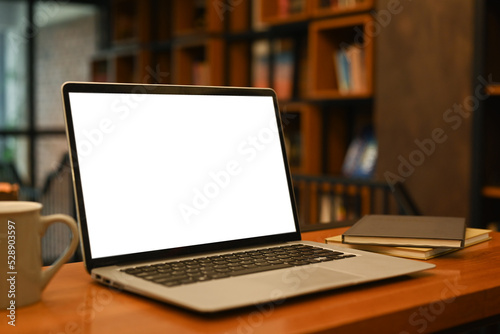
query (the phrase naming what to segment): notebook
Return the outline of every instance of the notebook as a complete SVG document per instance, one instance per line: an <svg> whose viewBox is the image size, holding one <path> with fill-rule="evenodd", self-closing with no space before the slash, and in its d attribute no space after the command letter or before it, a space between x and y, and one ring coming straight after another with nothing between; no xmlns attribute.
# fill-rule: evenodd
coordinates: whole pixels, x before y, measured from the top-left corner
<svg viewBox="0 0 500 334"><path fill-rule="evenodd" d="M432 268L432 264L380 255L321 243L302 241L289 166L287 162L282 123L275 93L272 89L250 88L67 82L62 87L67 136L70 152L84 264L91 277L99 282L143 296L202 313L209 313L265 303L279 304L292 297L411 273Z"/></svg>

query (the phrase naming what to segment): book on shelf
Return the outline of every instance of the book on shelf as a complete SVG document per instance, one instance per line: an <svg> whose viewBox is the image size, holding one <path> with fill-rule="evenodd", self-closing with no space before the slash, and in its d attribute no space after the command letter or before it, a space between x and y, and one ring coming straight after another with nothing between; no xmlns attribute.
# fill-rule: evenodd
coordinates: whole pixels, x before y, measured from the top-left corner
<svg viewBox="0 0 500 334"><path fill-rule="evenodd" d="M320 198L320 215L319 219L320 223L325 223L333 221L343 221L347 219L347 211L345 205L343 196L339 194L322 194Z"/></svg>
<svg viewBox="0 0 500 334"><path fill-rule="evenodd" d="M292 132L285 132L285 146L289 163L292 168L298 166L300 166L301 162L302 145L301 143L302 139L299 131L294 131Z"/></svg>
<svg viewBox="0 0 500 334"><path fill-rule="evenodd" d="M367 80L365 64L365 51L361 44L344 44L334 52L333 57L336 73L337 84L339 93L344 95L347 94L360 94L366 92L367 88Z"/></svg>
<svg viewBox="0 0 500 334"><path fill-rule="evenodd" d="M273 87L277 95L280 100L288 100L292 98L293 92L293 88L294 66L295 62L294 53L294 41L290 38L285 39L279 39L274 42L274 64L273 83Z"/></svg>
<svg viewBox="0 0 500 334"><path fill-rule="evenodd" d="M270 47L270 43L266 40L256 40L252 45L252 85L255 87L269 87L269 69Z"/></svg>
<svg viewBox="0 0 500 334"><path fill-rule="evenodd" d="M342 167L342 173L344 176L356 178L368 178L372 177L375 170L378 154L378 146L373 130L370 126L367 126L357 135L355 137L349 145L346 153Z"/></svg>
<svg viewBox="0 0 500 334"><path fill-rule="evenodd" d="M325 239L325 242L331 244L341 244L342 247L345 247L374 252L393 256L417 259L426 260L458 250L453 248L438 247L434 248L428 247L410 247L394 246L372 245L368 245L348 244L342 243L342 235L336 235ZM466 228L465 240L464 247L468 247L491 239L490 232L492 231L488 229Z"/></svg>
<svg viewBox="0 0 500 334"><path fill-rule="evenodd" d="M331 192L321 193L319 199L319 222L324 223L335 221L354 221L359 219L359 208L360 202L359 193L351 193L348 191L343 191L339 193L333 191Z"/></svg>
<svg viewBox="0 0 500 334"><path fill-rule="evenodd" d="M424 247L464 248L466 223L465 218L457 217L406 216L402 215L366 215L358 221L348 230L342 236L343 243L356 244L364 244L394 246Z"/></svg>
<svg viewBox="0 0 500 334"><path fill-rule="evenodd" d="M297 14L303 12L305 8L306 2L306 0L278 0L278 15L281 16L287 16L291 14Z"/></svg>
<svg viewBox="0 0 500 334"><path fill-rule="evenodd" d="M346 52L342 49L338 49L334 54L334 61L336 70L338 90L340 94L345 94L349 93L350 89L350 81L349 68L350 66L348 61Z"/></svg>

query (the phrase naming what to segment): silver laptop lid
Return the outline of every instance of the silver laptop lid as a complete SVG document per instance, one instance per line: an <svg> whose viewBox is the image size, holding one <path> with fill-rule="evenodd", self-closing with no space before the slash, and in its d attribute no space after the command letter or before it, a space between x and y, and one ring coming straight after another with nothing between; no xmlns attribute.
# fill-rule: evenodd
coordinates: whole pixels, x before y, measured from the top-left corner
<svg viewBox="0 0 500 334"><path fill-rule="evenodd" d="M70 151L84 255L87 269L132 261L158 258L300 239L299 229L276 96L271 89L158 85L102 84L93 83L65 83L62 88L67 133Z"/></svg>

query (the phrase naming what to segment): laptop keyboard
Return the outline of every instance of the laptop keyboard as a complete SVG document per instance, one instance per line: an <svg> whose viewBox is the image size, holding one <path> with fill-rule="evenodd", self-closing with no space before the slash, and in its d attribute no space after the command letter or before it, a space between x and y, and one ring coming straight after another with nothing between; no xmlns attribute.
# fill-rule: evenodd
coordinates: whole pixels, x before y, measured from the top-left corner
<svg viewBox="0 0 500 334"><path fill-rule="evenodd" d="M297 244L256 250L240 252L173 262L169 262L151 265L134 267L121 270L126 273L150 281L170 287L175 286L223 278L298 266L310 264L343 259L356 256L354 255L303 244Z"/></svg>

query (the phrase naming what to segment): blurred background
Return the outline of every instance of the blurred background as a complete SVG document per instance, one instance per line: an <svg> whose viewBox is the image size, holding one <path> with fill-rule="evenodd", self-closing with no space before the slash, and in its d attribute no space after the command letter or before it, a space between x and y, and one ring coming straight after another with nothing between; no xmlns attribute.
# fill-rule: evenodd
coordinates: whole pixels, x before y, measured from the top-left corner
<svg viewBox="0 0 500 334"><path fill-rule="evenodd" d="M75 215L60 88L65 81L96 81L272 87L277 92L285 126L285 138L303 225L355 219L366 213L396 213L467 217L470 226L484 227L499 220L500 177L499 140L497 133L499 90L495 82L498 75L500 11L497 1L441 0L398 1L382 0L285 0L261 1L239 0L198 0L18 1L0 0L0 182L19 185L18 198L44 202L46 213L61 212Z"/></svg>

